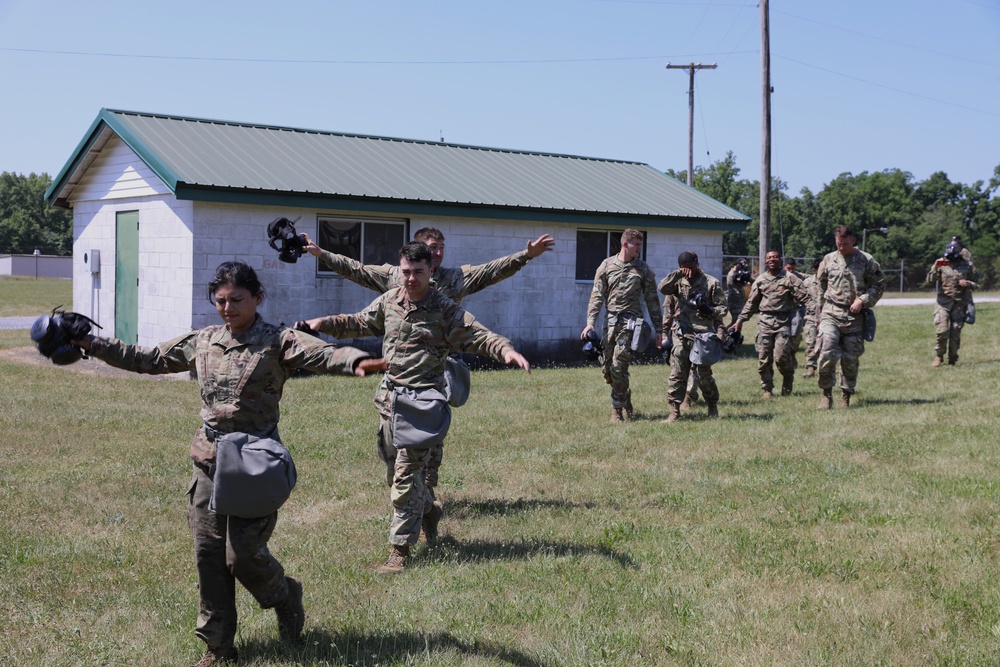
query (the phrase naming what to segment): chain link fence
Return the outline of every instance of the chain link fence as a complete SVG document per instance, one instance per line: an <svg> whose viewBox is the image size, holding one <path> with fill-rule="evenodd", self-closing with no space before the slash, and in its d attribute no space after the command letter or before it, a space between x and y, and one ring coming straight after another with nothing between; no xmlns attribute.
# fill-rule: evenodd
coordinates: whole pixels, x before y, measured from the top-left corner
<svg viewBox="0 0 1000 667"><path fill-rule="evenodd" d="M931 265L929 261L914 259L905 259L885 261L875 257L880 262L885 279L886 292L909 293L932 293L936 291L936 285L924 282ZM1000 281L1000 257L990 256L974 256L973 261L978 274L979 291L996 290ZM758 256L730 255L723 255L723 270L726 275L734 264L741 259L745 259L756 277L760 270ZM812 268L814 261L822 258L808 257L795 257L798 272L805 274L813 273ZM725 275L719 277L725 286Z"/></svg>

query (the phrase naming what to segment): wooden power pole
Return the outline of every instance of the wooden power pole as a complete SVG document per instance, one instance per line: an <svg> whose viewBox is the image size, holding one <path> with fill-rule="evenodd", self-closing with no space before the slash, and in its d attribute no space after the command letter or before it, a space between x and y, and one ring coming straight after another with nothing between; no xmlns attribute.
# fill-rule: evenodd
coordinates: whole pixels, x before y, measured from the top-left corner
<svg viewBox="0 0 1000 667"><path fill-rule="evenodd" d="M716 69L718 64L705 65L692 63L688 65L681 65L673 66L668 62L666 69L686 69L689 73L689 108L688 151L687 186L693 186L693 135L694 113L694 78L696 70L705 69Z"/></svg>
<svg viewBox="0 0 1000 667"><path fill-rule="evenodd" d="M770 100L772 92L770 81L769 24L768 0L760 0L761 22L761 53L762 91L762 138L759 225L759 266L764 267L764 257L768 249L770 234L771 156L771 111Z"/></svg>

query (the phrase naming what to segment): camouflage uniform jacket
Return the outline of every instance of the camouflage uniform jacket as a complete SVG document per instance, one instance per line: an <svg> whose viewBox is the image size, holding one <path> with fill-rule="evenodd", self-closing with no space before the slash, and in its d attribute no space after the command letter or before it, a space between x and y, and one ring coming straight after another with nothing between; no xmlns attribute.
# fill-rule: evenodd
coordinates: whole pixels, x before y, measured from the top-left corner
<svg viewBox="0 0 1000 667"><path fill-rule="evenodd" d="M432 277L431 286L442 292L445 296L458 303L467 296L512 276L525 266L530 259L526 250L491 261L481 265L464 265L460 268L449 268L439 267ZM381 293L403 284L399 266L390 264L376 265L364 265L353 259L324 250L319 258L330 268L342 276L360 285Z"/></svg>
<svg viewBox="0 0 1000 667"><path fill-rule="evenodd" d="M741 324L749 320L754 313L759 313L758 331L767 334L775 333L790 326L792 314L798 306L806 306L807 310L813 299L797 275L782 269L776 276L767 271L762 272L754 281L751 287L750 295L736 322Z"/></svg>
<svg viewBox="0 0 1000 667"><path fill-rule="evenodd" d="M350 347L335 347L311 335L266 323L258 314L250 330L233 335L225 325L215 325L185 334L152 348L129 345L115 339L94 338L89 354L115 367L146 374L164 374L195 370L200 387L202 401L201 418L208 426L221 432L242 432L259 436L269 436L275 431L280 417L279 404L285 382L297 368L323 374L353 375L357 362L372 355ZM197 463L209 464L215 457L215 447L200 427L191 444L191 457Z"/></svg>
<svg viewBox="0 0 1000 667"><path fill-rule="evenodd" d="M322 319L318 330L337 338L383 336L383 354L387 363L386 377L391 384L416 390L433 388L443 392L445 386L444 372L447 356L451 350L482 354L502 362L505 353L514 349L508 339L485 328L460 306L436 289L432 289L424 300L414 303L408 299L404 288L396 287L378 297L366 309L354 314L333 315ZM376 405L382 410L377 394Z"/></svg>
<svg viewBox="0 0 1000 667"><path fill-rule="evenodd" d="M806 316L806 321L817 322L819 307L816 290L817 283L815 274L808 274L803 281L803 287L809 292L810 300L807 305Z"/></svg>
<svg viewBox="0 0 1000 667"><path fill-rule="evenodd" d="M716 332L720 337L725 334L724 319L728 311L725 294L720 282L715 278L703 272L691 281L685 278L679 269L667 275L659 284L658 289L663 295L677 295L677 303L673 325L673 331L677 336L676 341L681 337L693 338L698 333ZM689 300L694 292L699 292L705 295L712 307L712 315L708 316L701 313Z"/></svg>
<svg viewBox="0 0 1000 667"><path fill-rule="evenodd" d="M644 299L654 327L659 330L662 320L662 313L656 289L655 275L645 262L637 258L629 262L622 262L616 255L603 260L596 273L588 307L587 324L595 327L602 308L606 309L607 318L630 316L643 319L642 302Z"/></svg>
<svg viewBox="0 0 1000 667"><path fill-rule="evenodd" d="M978 288L976 271L973 265L963 257L955 261L951 261L949 266L940 267L935 264L931 268L926 279L929 284L940 281L941 285L937 295L937 304L949 311L956 306L966 306L972 299L972 290ZM958 282L963 279L969 282L967 287L961 287Z"/></svg>
<svg viewBox="0 0 1000 667"><path fill-rule="evenodd" d="M820 318L833 320L842 326L856 323L861 326L861 316L849 313L849 309L855 298L860 298L865 308L872 308L884 293L884 277L879 264L870 254L855 248L854 252L846 257L837 251L832 252L825 256L817 272L817 284L816 293Z"/></svg>

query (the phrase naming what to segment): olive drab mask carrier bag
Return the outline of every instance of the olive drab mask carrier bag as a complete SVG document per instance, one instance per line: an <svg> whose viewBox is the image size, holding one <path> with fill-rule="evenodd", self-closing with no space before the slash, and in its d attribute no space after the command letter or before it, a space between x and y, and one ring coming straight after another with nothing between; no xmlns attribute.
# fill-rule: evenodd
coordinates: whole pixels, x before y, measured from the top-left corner
<svg viewBox="0 0 1000 667"><path fill-rule="evenodd" d="M217 513L245 518L260 518L276 512L288 498L297 481L297 472L289 451L277 439L260 437L238 432L221 434L215 439L216 459L213 480L213 489L208 509Z"/></svg>

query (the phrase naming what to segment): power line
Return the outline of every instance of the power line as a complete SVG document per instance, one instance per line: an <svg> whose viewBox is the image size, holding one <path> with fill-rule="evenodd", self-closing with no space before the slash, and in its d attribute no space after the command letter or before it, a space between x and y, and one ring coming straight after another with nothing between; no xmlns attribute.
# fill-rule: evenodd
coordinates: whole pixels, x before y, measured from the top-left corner
<svg viewBox="0 0 1000 667"><path fill-rule="evenodd" d="M815 65L784 56L776 55L775 57L801 65L823 71L832 74L864 83L898 93L933 102L969 111L980 113L991 116L1000 117L1000 113L979 109L932 97L908 91L832 70L827 68Z"/></svg>
<svg viewBox="0 0 1000 667"><path fill-rule="evenodd" d="M881 36L866 33L852 29L797 15L787 12L778 10L774 12L787 16L826 27L857 35L870 39L925 52L948 57L973 63L993 67L1000 67L1000 64L987 62L945 52L886 38Z"/></svg>
<svg viewBox="0 0 1000 667"><path fill-rule="evenodd" d="M683 57L705 57L719 55L714 53L644 56L631 56L596 58L585 58L502 60L354 60L319 59L279 59L162 55L103 52L70 51L0 47L0 51L55 55L167 60L210 62L291 64L376 65L479 65L546 64L659 60ZM734 53L749 54L757 51L743 51Z"/></svg>

